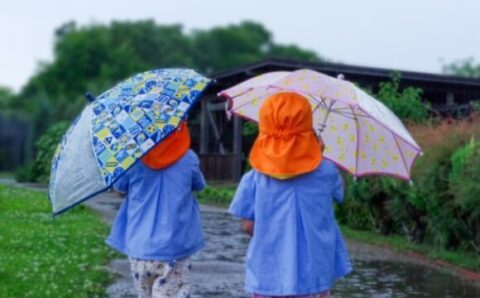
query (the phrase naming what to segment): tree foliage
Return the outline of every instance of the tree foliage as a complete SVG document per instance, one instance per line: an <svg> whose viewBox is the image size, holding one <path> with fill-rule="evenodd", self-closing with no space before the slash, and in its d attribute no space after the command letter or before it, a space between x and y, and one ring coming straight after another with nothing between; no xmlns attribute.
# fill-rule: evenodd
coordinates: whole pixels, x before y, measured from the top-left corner
<svg viewBox="0 0 480 298"><path fill-rule="evenodd" d="M83 95L87 90L97 95L111 86L116 82L133 74L148 69L166 67L192 67L205 74L223 70L254 62L268 56L319 61L320 59L314 52L301 49L297 46L275 44L272 35L262 24L248 22L205 30L196 30L190 33L185 33L181 25L159 25L150 20L131 22L119 22L115 21L110 24L96 24L80 27L73 22L66 23L55 31L54 58L53 62L42 65L39 71L27 84L21 92L19 100L23 108L32 114L44 99L50 104L52 122L72 119L86 102Z"/></svg>
<svg viewBox="0 0 480 298"><path fill-rule="evenodd" d="M397 116L403 120L418 122L425 121L429 115L429 104L421 100L422 90L421 88L408 87L401 90L400 85L401 75L395 72L392 76L392 80L387 82L383 82L379 84L379 90L376 97L395 113Z"/></svg>
<svg viewBox="0 0 480 298"><path fill-rule="evenodd" d="M443 72L446 74L456 75L469 78L480 78L480 63L473 58L466 58L449 63L443 66Z"/></svg>
<svg viewBox="0 0 480 298"><path fill-rule="evenodd" d="M38 140L35 145L35 148L37 152L36 157L33 163L18 169L16 173L16 177L17 181L33 181L46 183L49 179L51 164L54 154L58 144L70 125L67 121L63 121L50 126L46 132Z"/></svg>
<svg viewBox="0 0 480 298"><path fill-rule="evenodd" d="M0 85L0 111L4 111L9 109L12 107L14 98L14 94L12 90L6 87L1 87Z"/></svg>

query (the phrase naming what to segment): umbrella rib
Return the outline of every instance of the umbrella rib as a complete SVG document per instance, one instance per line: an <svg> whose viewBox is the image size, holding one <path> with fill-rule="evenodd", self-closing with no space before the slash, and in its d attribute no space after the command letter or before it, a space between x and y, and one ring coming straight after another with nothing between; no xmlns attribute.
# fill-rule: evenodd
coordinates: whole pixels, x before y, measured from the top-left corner
<svg viewBox="0 0 480 298"><path fill-rule="evenodd" d="M349 106L354 116L353 120L354 118L356 128L357 136L356 142L355 161L355 170L354 177L358 177L358 164L360 152L360 131L358 119L352 106Z"/></svg>
<svg viewBox="0 0 480 298"><path fill-rule="evenodd" d="M357 118L358 120L358 117L371 118L371 116L367 115L363 115L355 114L354 112L350 113L342 111L334 110L331 111L342 116L347 117L350 119L354 119Z"/></svg>
<svg viewBox="0 0 480 298"><path fill-rule="evenodd" d="M401 157L407 176L410 176L410 172L405 159L404 155L396 137L395 133L393 136L393 138L394 140Z"/></svg>
<svg viewBox="0 0 480 298"><path fill-rule="evenodd" d="M350 114L344 113L340 113L333 111L332 112L336 114L352 120L355 120L355 116L354 116Z"/></svg>
<svg viewBox="0 0 480 298"><path fill-rule="evenodd" d="M253 87L248 90L250 91L247 91L237 96L232 97L232 106L234 101L239 96L245 95L248 92L258 89L261 89L259 88ZM237 110L246 105L250 103L252 101L250 100L246 101L248 102L243 103L236 107L232 107L232 111ZM271 94L268 90L270 88L267 88L267 96ZM274 87L273 85L272 87Z"/></svg>
<svg viewBox="0 0 480 298"><path fill-rule="evenodd" d="M312 109L312 114L316 113L315 112L320 106L321 105L319 101L313 110Z"/></svg>

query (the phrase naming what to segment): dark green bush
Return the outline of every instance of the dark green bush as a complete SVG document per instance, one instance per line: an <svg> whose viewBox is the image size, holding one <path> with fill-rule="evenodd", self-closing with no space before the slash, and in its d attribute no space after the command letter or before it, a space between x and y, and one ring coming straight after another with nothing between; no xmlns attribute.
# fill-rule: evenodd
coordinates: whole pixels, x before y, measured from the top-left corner
<svg viewBox="0 0 480 298"><path fill-rule="evenodd" d="M355 182L350 176L345 176L345 198L343 203L335 205L335 214L339 223L344 224L356 229L369 230L374 229L375 223L374 225L375 219L371 216L369 205L362 200L364 197L363 195L357 196L357 194L366 182L362 179Z"/></svg>
<svg viewBox="0 0 480 298"><path fill-rule="evenodd" d="M473 247L480 254L480 142L476 142L472 139L470 143L456 151L452 157L452 170L450 174L450 192L454 199L454 203L458 211L457 214L460 224L463 228L462 231L467 234L464 243L465 246Z"/></svg>
<svg viewBox="0 0 480 298"><path fill-rule="evenodd" d="M68 128L70 124L67 122L58 122L47 129L46 133L41 136L35 144L36 154L35 161L31 164L21 168L16 173L16 180L22 182L38 182L47 183L49 179L52 159L58 144Z"/></svg>
<svg viewBox="0 0 480 298"><path fill-rule="evenodd" d="M200 202L205 203L211 203L225 205L230 203L234 195L235 191L235 187L206 187L203 191L197 193L197 197Z"/></svg>
<svg viewBox="0 0 480 298"><path fill-rule="evenodd" d="M375 229L383 234L389 234L393 227L393 221L386 209L386 202L390 199L385 186L388 182L388 178L370 177L360 178L356 181L348 177L346 180L346 196L344 204L337 206L337 215L341 223L348 223L351 227L365 229Z"/></svg>
<svg viewBox="0 0 480 298"><path fill-rule="evenodd" d="M403 234L408 240L417 243L427 242L448 249L479 249L480 239L480 153L479 144L469 141L473 138L480 139L480 115L473 115L468 119L455 121L449 119L441 121L411 125L410 130L425 152L415 163L412 174L414 185L410 187L407 182L385 177L376 177L360 178L355 184L351 178L346 178L346 198L344 206L337 207L337 215L340 222L355 228L374 229L384 234L393 233Z"/></svg>
<svg viewBox="0 0 480 298"><path fill-rule="evenodd" d="M400 118L404 120L416 122L423 122L428 121L430 105L426 102L422 101L421 96L423 91L419 88L407 87L400 91L400 74L396 73L392 75L392 80L388 82L383 82L379 84L379 90L375 97L384 103L389 108Z"/></svg>
<svg viewBox="0 0 480 298"><path fill-rule="evenodd" d="M33 182L37 179L35 179L36 176L34 170L33 164L28 164L30 165L25 165L20 167L16 169L15 174L15 180L18 182Z"/></svg>

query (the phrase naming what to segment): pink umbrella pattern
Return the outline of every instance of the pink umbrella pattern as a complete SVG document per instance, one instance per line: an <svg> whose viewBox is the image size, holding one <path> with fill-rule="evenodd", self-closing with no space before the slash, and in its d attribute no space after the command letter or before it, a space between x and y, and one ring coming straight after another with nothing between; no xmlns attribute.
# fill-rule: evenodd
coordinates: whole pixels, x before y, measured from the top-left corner
<svg viewBox="0 0 480 298"><path fill-rule="evenodd" d="M398 117L383 104L350 82L307 69L302 69L293 72L283 71L266 73L245 81L228 89L222 91L218 94L228 99L227 113L235 115L258 122L259 110L263 101L272 94L284 91L296 92L308 98L312 107L314 122L314 128L325 142L325 149L324 156L356 177L379 174L394 176L406 180L411 180L411 168L416 158L423 152Z"/></svg>

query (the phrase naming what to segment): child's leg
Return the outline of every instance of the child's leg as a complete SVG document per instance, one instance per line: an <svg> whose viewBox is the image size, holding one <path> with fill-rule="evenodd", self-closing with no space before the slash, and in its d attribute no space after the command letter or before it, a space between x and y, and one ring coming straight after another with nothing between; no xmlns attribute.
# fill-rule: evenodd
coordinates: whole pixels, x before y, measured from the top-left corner
<svg viewBox="0 0 480 298"><path fill-rule="evenodd" d="M190 297L190 287L189 283L190 269L190 261L187 257L187 259L183 259L167 265L163 275L156 278L153 285L152 292L152 298L186 298Z"/></svg>
<svg viewBox="0 0 480 298"><path fill-rule="evenodd" d="M134 277L134 282L139 298L152 298L152 289L153 283L158 276L158 271L163 268L156 268L158 264L153 264L158 262L129 258L133 279ZM161 263L160 267L164 267L164 263Z"/></svg>

